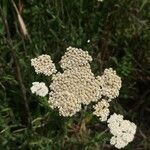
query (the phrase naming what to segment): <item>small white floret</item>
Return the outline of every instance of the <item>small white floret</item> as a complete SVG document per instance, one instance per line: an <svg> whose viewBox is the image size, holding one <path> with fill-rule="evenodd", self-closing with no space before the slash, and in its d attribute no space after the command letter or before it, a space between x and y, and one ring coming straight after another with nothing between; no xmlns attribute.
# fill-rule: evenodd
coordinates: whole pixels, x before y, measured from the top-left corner
<svg viewBox="0 0 150 150"><path fill-rule="evenodd" d="M32 93L42 97L46 96L48 93L48 89L44 82L33 82L32 85L31 89L30 87Z"/></svg>
<svg viewBox="0 0 150 150"><path fill-rule="evenodd" d="M119 149L123 148L128 145L131 141L133 141L136 131L136 127L137 128L135 124L134 123L129 121L130 120L124 120L122 115L118 115L115 113L108 119L107 123L108 121L108 126L110 130L111 134L113 134L113 136L110 141L110 144L114 145L115 147Z"/></svg>

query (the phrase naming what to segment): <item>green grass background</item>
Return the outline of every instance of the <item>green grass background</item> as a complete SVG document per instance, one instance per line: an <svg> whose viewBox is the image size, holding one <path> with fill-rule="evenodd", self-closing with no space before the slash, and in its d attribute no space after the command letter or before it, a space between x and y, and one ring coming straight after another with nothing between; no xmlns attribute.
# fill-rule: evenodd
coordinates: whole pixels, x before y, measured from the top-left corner
<svg viewBox="0 0 150 150"><path fill-rule="evenodd" d="M65 50L68 46L72 46L83 49L88 51L93 58L92 69L95 75L101 75L105 68L113 67L122 79L123 83L119 97L111 103L111 112L119 113L124 115L126 119L134 122L138 126L134 141L123 149L128 150L150 150L150 56L150 0L105 0L102 2L97 2L97 0L22 0L15 0L16 4L28 30L29 37L24 37L20 29L16 13L11 0L0 0L0 5L7 20L11 38L11 44L9 43L3 20L4 19L0 18L0 150L79 150L99 150L116 149L108 144L111 136L107 128L106 123L101 123L96 117L91 115L91 109L85 107L82 111L72 118L63 118L58 115L58 112L50 109L47 102L47 98L43 98L37 97L31 94L30 89L33 81L41 81L50 82L50 79L41 75L39 76L35 74L34 70L30 65L30 59L42 54L49 54L59 69L58 63L65 52ZM21 84L18 74L17 67L20 69L22 84ZM21 86L24 85L26 93L23 97ZM24 96L29 107L29 112L27 111L24 100Z"/></svg>

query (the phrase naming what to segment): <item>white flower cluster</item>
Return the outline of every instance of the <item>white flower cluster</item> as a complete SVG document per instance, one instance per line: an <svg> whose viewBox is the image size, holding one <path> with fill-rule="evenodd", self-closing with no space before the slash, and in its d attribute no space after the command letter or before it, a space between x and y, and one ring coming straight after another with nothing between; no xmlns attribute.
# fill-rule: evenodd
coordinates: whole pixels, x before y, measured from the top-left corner
<svg viewBox="0 0 150 150"><path fill-rule="evenodd" d="M40 82L33 82L32 85L31 89L30 87L32 93L38 95L42 97L46 96L48 93L48 89L46 85L44 84L46 83Z"/></svg>
<svg viewBox="0 0 150 150"><path fill-rule="evenodd" d="M66 52L64 56L62 58L60 62L62 68L65 69L73 69L83 66L89 66L89 62L93 61L92 60L92 57L89 55L87 51L84 51L81 49L76 48L72 47L68 47Z"/></svg>
<svg viewBox="0 0 150 150"><path fill-rule="evenodd" d="M61 66L64 72L56 72L55 66L52 62L50 55L42 55L38 57L31 60L31 65L34 66L36 73L42 73L48 76L52 75L52 81L50 85L50 89L49 98L48 102L50 107L53 109L58 109L60 115L66 117L70 117L74 115L81 110L82 105L87 105L92 102L96 102L95 106L93 106L94 110L93 114L97 116L102 121L107 121L110 131L113 135L110 142L114 146L119 149L124 147L133 140L136 129L136 125L127 120L123 120L123 116L121 115L113 114L108 120L109 112L110 114L109 108L110 104L108 103L114 98L118 97L122 82L121 79L112 68L105 69L103 75L95 77L91 70L90 65L91 60L92 62L92 57L88 53L88 52L81 49L76 48L72 47L68 47L65 53L60 62L60 66ZM34 82L31 88L32 93L40 96L44 96L48 94L48 89L44 83Z"/></svg>
<svg viewBox="0 0 150 150"><path fill-rule="evenodd" d="M71 93L66 91L62 92L57 92L59 93L50 92L49 97L49 102L50 106L52 109L57 108L59 109L59 114L62 116L66 117L71 116L75 114L81 110L81 105L78 101L77 97Z"/></svg>
<svg viewBox="0 0 150 150"><path fill-rule="evenodd" d="M95 78L93 72L92 74L89 62L93 60L92 59L88 52L82 50L77 48L69 47L66 52L64 56L62 58L60 62L61 66L64 70L64 71L65 72L61 73L60 72L55 75L53 75L52 82L50 86L51 91L50 94L49 99L49 103L52 108L58 108L59 110L60 115L67 116L71 116L73 115L81 109L81 104L83 104L88 105L90 102L95 101L99 101L97 100L101 98L100 91L99 93L100 89L98 82ZM60 94L64 93L65 91L65 97L68 95L68 100L66 103L66 98L61 97L60 98ZM67 108L72 106L71 111ZM66 92L69 93L69 94L66 94Z"/></svg>
<svg viewBox="0 0 150 150"><path fill-rule="evenodd" d="M102 121L106 121L108 116L110 112L108 108L109 106L108 100L107 102L105 99L102 99L101 101L97 103L94 107L95 111L92 113L98 117L100 117L101 122Z"/></svg>
<svg viewBox="0 0 150 150"><path fill-rule="evenodd" d="M53 77L53 81L50 86L50 88L53 92L57 93L61 92L66 91L76 96L79 103L88 105L91 101L98 101L98 100L101 96L99 92L100 90L100 88L97 82L97 80L95 80L94 76L90 69L89 69L86 67L78 67L80 68L76 68L73 70L66 70L62 73L56 74L57 75ZM55 101L56 102L58 99L55 100ZM50 99L49 99L50 101L52 100Z"/></svg>
<svg viewBox="0 0 150 150"><path fill-rule="evenodd" d="M108 68L110 69L106 69L105 68L104 73L102 76L98 76L97 79L99 82L99 84L101 88L101 94L106 97L110 100L115 98L119 96L119 91L121 87L122 83L121 79L112 68Z"/></svg>
<svg viewBox="0 0 150 150"><path fill-rule="evenodd" d="M41 73L47 76L49 76L54 73L56 72L55 66L52 61L50 56L48 55L42 54L44 55L40 55L39 57L32 59L31 60L31 66L33 66L35 70L35 71L37 74Z"/></svg>
<svg viewBox="0 0 150 150"><path fill-rule="evenodd" d="M119 149L123 148L127 145L128 145L129 142L133 141L135 133L136 133L136 128L137 128L135 124L127 120L124 120L122 115L118 115L115 113L108 119L107 123L108 121L108 126L110 130L110 131L113 135L113 136L110 141L111 144L115 146L115 147Z"/></svg>

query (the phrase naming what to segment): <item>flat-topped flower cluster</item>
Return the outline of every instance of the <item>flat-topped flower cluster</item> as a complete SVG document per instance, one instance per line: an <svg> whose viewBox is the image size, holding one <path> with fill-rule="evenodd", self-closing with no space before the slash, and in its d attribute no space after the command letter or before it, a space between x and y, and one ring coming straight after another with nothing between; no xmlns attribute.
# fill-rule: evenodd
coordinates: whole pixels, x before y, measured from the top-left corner
<svg viewBox="0 0 150 150"><path fill-rule="evenodd" d="M110 142L113 146L114 144L116 148L120 149L125 147L130 142L134 139L134 136L136 132L136 128L137 128L135 124L127 120L124 120L122 115L118 115L115 113L108 119L107 123L108 121L108 126L110 130L110 131L113 135L113 136L110 141Z"/></svg>
<svg viewBox="0 0 150 150"><path fill-rule="evenodd" d="M111 121L113 116L108 119L109 114L110 112L109 108L111 100L119 96L119 91L121 87L122 82L120 77L116 73L116 71L111 68L105 69L103 75L95 77L91 70L90 63L92 61L92 57L88 53L88 52L81 49L76 48L72 47L68 47L65 53L60 62L60 65L64 72L58 72L56 69L54 64L51 59L50 55L42 55L38 57L31 60L31 65L34 67L37 74L41 73L47 76L52 76L52 81L49 87L50 91L49 94L49 98L48 102L50 107L53 109L58 109L60 115L66 117L70 117L74 115L82 109L82 105L94 104L93 108L94 108L93 114L97 116L102 121L108 121L108 127L110 128L110 132L114 135L111 139L111 144L117 148L121 148L125 146L132 141L135 133L136 132L132 132L132 138L128 139L124 137L130 134L131 137L130 131L126 130L121 132L122 134L114 134L114 130L113 125L114 123L116 130L121 128L119 122L119 125L115 124L115 121ZM41 96L45 96L48 92L48 90L43 83L35 82L31 88L32 93ZM134 125L134 131L136 130L136 125L126 120L131 129ZM126 131L126 134L123 133ZM122 122L125 123L121 119Z"/></svg>
<svg viewBox="0 0 150 150"><path fill-rule="evenodd" d="M48 55L43 55L45 54L41 55L37 58L31 59L31 66L33 66L35 70L36 73L39 74L41 73L47 76L49 76L54 73L56 72L55 66L52 61L50 56Z"/></svg>

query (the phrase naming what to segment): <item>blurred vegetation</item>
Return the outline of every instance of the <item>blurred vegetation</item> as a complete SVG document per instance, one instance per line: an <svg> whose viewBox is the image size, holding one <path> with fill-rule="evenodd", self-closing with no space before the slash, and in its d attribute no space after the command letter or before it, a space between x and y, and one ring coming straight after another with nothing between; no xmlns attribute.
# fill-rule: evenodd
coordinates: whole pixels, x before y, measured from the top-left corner
<svg viewBox="0 0 150 150"><path fill-rule="evenodd" d="M109 140L111 136L106 127L106 123L102 123L95 117L90 115L91 110L85 107L82 112L71 118L63 118L59 116L57 111L53 111L48 107L47 98L42 98L31 95L30 90L32 81L51 81L40 74L38 77L30 65L30 59L43 53L51 55L54 62L57 64L68 46L73 46L88 50L94 60L92 64L93 72L97 75L102 73L105 68L112 67L117 70L118 74L123 79L123 86L119 98L113 101L111 107L112 112L121 113L128 119L136 123L138 127L134 141L125 148L127 150L149 150L150 148L150 64L150 0L104 0L102 3L95 0L19 0L4 0L0 0L0 94L0 150L46 150L50 149L55 150L100 150L115 149L109 145ZM22 17L29 34L24 33L18 17L18 13ZM16 10L14 3L16 4L18 12Z"/></svg>

